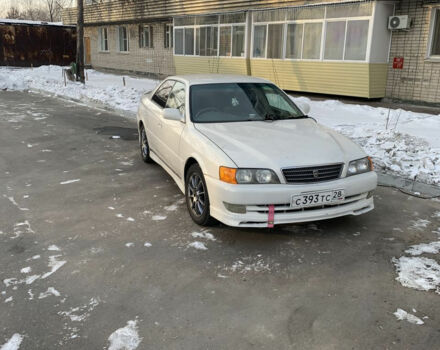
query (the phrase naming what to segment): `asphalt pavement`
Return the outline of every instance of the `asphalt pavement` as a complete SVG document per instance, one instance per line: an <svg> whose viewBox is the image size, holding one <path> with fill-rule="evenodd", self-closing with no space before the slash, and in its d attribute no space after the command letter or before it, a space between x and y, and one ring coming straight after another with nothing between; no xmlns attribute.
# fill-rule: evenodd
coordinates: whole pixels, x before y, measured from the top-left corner
<svg viewBox="0 0 440 350"><path fill-rule="evenodd" d="M103 110L92 109L84 105L35 94L0 91L0 346L17 333L24 337L19 349L103 349L109 346L109 336L132 320L141 341L137 349L440 349L440 294L405 288L397 280L392 258L401 256L411 244L434 241L440 220L431 216L440 209L440 202L412 197L390 188L377 188L375 211L358 217L348 217L300 225L279 226L272 229L236 229L220 225L204 230L193 223L188 214L181 193L166 172L154 164L144 164L139 155L135 121ZM417 325L397 320L393 313L400 307L423 318L425 324ZM417 220L429 220L425 227L414 225ZM202 242L206 249L196 249L191 243Z"/></svg>

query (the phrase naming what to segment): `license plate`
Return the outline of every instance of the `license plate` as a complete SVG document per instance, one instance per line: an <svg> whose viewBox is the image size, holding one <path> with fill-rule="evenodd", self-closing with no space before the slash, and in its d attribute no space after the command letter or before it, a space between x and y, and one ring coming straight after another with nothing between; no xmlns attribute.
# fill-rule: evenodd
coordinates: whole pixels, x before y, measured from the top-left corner
<svg viewBox="0 0 440 350"><path fill-rule="evenodd" d="M330 190L332 191L314 192L304 193L300 195L295 195L291 197L291 207L298 208L304 207L317 206L325 204L331 204L337 202L343 201L345 199L345 195L344 190Z"/></svg>

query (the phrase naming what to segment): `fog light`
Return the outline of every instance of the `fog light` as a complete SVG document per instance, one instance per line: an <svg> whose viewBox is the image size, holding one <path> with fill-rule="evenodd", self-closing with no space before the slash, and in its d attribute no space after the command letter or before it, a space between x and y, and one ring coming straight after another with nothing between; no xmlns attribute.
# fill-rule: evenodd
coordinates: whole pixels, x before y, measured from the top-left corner
<svg viewBox="0 0 440 350"><path fill-rule="evenodd" d="M245 214L246 212L246 206L244 205L233 204L225 202L223 202L226 209L231 212L239 214Z"/></svg>

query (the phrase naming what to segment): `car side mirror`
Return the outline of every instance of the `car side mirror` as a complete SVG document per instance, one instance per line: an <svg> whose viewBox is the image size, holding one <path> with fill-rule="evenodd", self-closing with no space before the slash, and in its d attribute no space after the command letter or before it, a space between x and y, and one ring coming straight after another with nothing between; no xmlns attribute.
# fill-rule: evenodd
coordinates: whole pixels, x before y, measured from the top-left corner
<svg viewBox="0 0 440 350"><path fill-rule="evenodd" d="M162 115L164 119L178 121L184 122L184 117L180 112L178 109L172 108L164 108L162 112Z"/></svg>
<svg viewBox="0 0 440 350"><path fill-rule="evenodd" d="M300 109L304 114L304 115L308 115L308 112L309 114L311 108L309 104L305 102L298 102L297 104Z"/></svg>

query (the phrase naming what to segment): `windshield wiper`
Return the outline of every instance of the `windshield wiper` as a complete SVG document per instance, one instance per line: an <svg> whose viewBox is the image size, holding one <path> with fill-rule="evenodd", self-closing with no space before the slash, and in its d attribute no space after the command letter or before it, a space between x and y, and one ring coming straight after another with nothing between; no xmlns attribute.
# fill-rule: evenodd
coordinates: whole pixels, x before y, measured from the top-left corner
<svg viewBox="0 0 440 350"><path fill-rule="evenodd" d="M272 120L270 121L278 120L281 118L277 116L272 114L267 113L265 116L265 120Z"/></svg>

